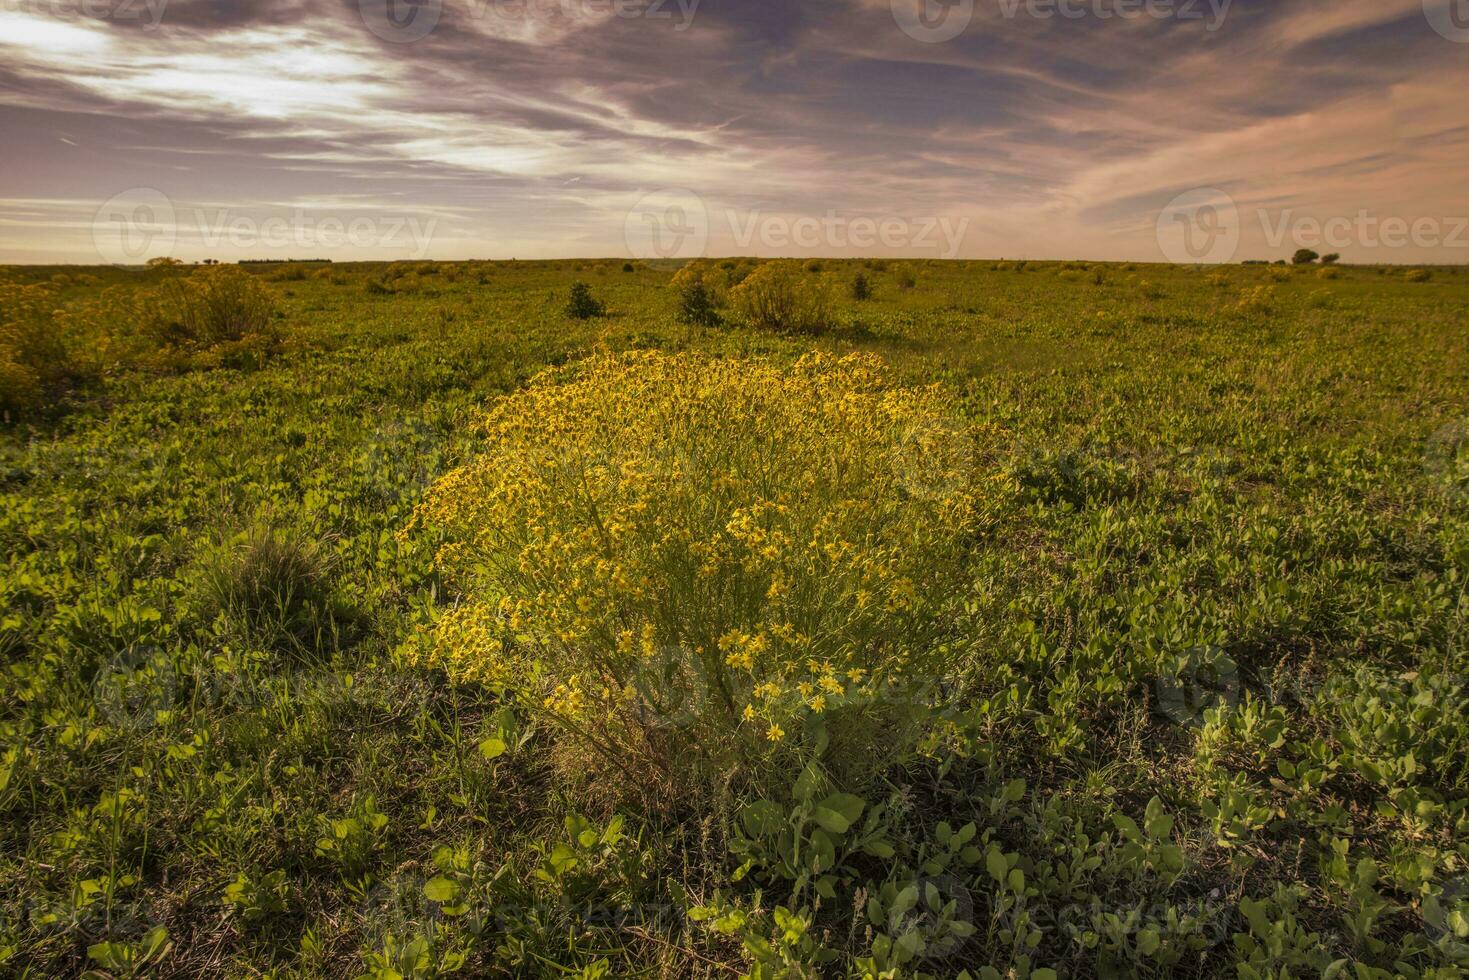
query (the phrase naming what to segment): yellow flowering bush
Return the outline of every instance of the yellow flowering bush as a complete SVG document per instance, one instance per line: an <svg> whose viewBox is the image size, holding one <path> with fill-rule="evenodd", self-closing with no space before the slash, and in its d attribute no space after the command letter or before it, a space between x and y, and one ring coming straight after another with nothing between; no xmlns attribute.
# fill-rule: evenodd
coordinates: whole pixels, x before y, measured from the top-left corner
<svg viewBox="0 0 1469 980"><path fill-rule="evenodd" d="M792 261L775 260L762 264L728 292L728 303L754 327L784 332L807 333L819 332L828 325L830 298L829 284L822 277L803 274L799 265Z"/></svg>
<svg viewBox="0 0 1469 980"><path fill-rule="evenodd" d="M985 485L944 388L895 386L878 357L808 355L789 368L770 362L644 353L592 356L567 376L551 372L497 403L477 425L480 452L429 488L408 530L433 536L437 565L459 598L427 632L413 656L454 676L505 688L615 760L642 759L667 772L693 760L750 761L781 751L794 734L823 721L832 747L864 752L893 741L894 699L885 696L918 678L940 677L951 667L945 611L962 587L966 544L979 530L987 509Z"/></svg>
<svg viewBox="0 0 1469 980"><path fill-rule="evenodd" d="M21 411L40 407L49 391L75 376L77 369L55 314L56 299L52 285L0 282L0 411Z"/></svg>
<svg viewBox="0 0 1469 980"><path fill-rule="evenodd" d="M677 291L683 292L696 286L703 287L712 305L722 306L726 301L729 284L728 271L719 267L712 261L703 258L691 260L681 267L670 280L670 285Z"/></svg>

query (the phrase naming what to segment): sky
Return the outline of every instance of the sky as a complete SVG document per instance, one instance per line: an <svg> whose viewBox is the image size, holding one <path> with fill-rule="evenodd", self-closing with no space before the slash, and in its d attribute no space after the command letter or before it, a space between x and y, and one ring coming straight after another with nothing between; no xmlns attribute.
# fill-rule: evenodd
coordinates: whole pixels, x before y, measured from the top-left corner
<svg viewBox="0 0 1469 980"><path fill-rule="evenodd" d="M354 260L740 255L1014 258L1203 262L1287 257L1300 246L1362 262L1465 263L1469 247L1469 0L0 0L0 263L130 263L166 253L189 261L303 258Z"/></svg>

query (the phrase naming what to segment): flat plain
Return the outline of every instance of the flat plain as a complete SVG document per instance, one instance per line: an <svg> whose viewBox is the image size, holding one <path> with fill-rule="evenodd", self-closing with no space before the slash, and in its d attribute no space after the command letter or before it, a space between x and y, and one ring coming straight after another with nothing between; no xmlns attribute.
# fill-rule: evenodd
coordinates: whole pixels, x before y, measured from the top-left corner
<svg viewBox="0 0 1469 980"><path fill-rule="evenodd" d="M171 321L139 336L139 307L210 301L181 283L219 270L8 267L0 333L0 555L0 973L12 976L716 977L1460 977L1469 965L1469 273L1461 269L826 260L781 268L831 299L819 321L795 331L758 326L734 295L755 262L709 263L710 309L690 312L671 269L616 260L243 266L265 326L214 338ZM593 305L567 311L577 281Z"/></svg>

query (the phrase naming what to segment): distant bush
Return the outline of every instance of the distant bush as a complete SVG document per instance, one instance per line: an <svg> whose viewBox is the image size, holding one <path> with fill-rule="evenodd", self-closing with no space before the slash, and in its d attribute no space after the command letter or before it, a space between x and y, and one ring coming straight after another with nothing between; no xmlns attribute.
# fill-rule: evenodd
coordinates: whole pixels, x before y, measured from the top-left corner
<svg viewBox="0 0 1469 980"><path fill-rule="evenodd" d="M829 292L825 282L802 275L792 262L772 261L761 265L729 292L729 303L754 327L784 332L805 333L819 332L828 325Z"/></svg>
<svg viewBox="0 0 1469 980"><path fill-rule="evenodd" d="M1340 273L1338 269L1330 267L1323 267L1317 271L1317 277L1326 280L1334 280L1340 278Z"/></svg>
<svg viewBox="0 0 1469 980"><path fill-rule="evenodd" d="M972 465L970 439L941 388L893 388L881 360L808 355L789 368L762 361L641 353L592 357L570 377L550 373L493 407L477 428L484 451L428 489L412 525L440 542L438 565L461 597L411 656L460 678L503 688L641 787L675 782L711 788L737 769L786 752L819 725L831 739L827 760L864 781L901 746L906 703L882 694L914 680L946 675L959 647L945 642L945 611L963 580L963 556L988 506Z"/></svg>
<svg viewBox="0 0 1469 980"><path fill-rule="evenodd" d="M273 294L255 276L235 266L200 267L190 276L170 278L155 292L152 317L145 329L156 338L164 343L206 346L242 340L246 335L266 333L271 324L277 309Z"/></svg>
<svg viewBox="0 0 1469 980"><path fill-rule="evenodd" d="M865 301L871 297L871 290L869 282L864 274L859 272L852 282L850 291L852 299L859 301Z"/></svg>
<svg viewBox="0 0 1469 980"><path fill-rule="evenodd" d="M916 274L911 266L904 265L898 268L895 277L895 283L900 290L908 290L914 288L917 282Z"/></svg>
<svg viewBox="0 0 1469 980"><path fill-rule="evenodd" d="M1321 256L1315 251L1308 248L1301 248L1296 251L1291 261L1295 265L1306 265L1314 263Z"/></svg>
<svg viewBox="0 0 1469 980"><path fill-rule="evenodd" d="M700 326L715 326L721 321L716 308L718 292L712 283L720 277L713 269L705 264L690 263L676 273L672 281L679 299L678 316L682 322Z"/></svg>
<svg viewBox="0 0 1469 980"><path fill-rule="evenodd" d="M1431 281L1432 275L1428 269L1412 269L1403 274L1407 282L1419 283Z"/></svg>
<svg viewBox="0 0 1469 980"><path fill-rule="evenodd" d="M1276 294L1272 286L1258 285L1243 291L1235 305L1235 311L1244 314L1259 314L1272 312L1275 304Z"/></svg>
<svg viewBox="0 0 1469 980"><path fill-rule="evenodd" d="M820 273L824 271L824 265L822 261L818 259L811 259L806 262L803 267L804 271L810 273Z"/></svg>
<svg viewBox="0 0 1469 980"><path fill-rule="evenodd" d="M1338 263L1341 257L1339 253L1329 253L1321 257L1321 263L1324 265L1333 265Z"/></svg>
<svg viewBox="0 0 1469 980"><path fill-rule="evenodd" d="M566 315L574 319L588 319L603 315L604 311L603 305L592 296L589 286L585 282L577 281L572 284L568 301L564 311Z"/></svg>
<svg viewBox="0 0 1469 980"><path fill-rule="evenodd" d="M636 271L635 266L630 262L625 262L622 267L622 271L625 273L631 273Z"/></svg>

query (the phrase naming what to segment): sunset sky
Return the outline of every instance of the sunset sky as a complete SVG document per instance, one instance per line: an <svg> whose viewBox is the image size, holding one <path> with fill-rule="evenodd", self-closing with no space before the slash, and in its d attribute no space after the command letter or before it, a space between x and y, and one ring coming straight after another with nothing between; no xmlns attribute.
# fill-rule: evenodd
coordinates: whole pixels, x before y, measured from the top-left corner
<svg viewBox="0 0 1469 980"><path fill-rule="evenodd" d="M0 262L119 262L162 250L182 258L445 259L669 254L886 255L1220 261L1287 256L1302 243L1358 261L1463 263L1469 251L1469 0L947 0L441 0L296 0L0 0ZM1184 257L1163 230L1177 226L1195 238Z"/></svg>

